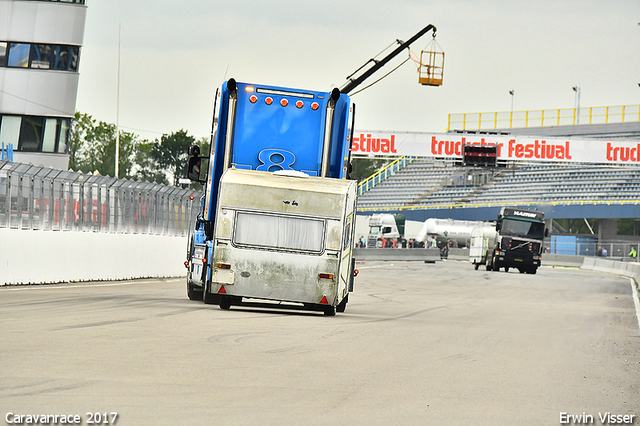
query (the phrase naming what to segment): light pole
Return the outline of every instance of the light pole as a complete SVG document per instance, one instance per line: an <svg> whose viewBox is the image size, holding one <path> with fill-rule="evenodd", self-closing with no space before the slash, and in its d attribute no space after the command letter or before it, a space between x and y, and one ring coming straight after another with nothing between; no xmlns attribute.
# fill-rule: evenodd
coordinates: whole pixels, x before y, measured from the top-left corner
<svg viewBox="0 0 640 426"><path fill-rule="evenodd" d="M514 92L514 90L510 90L509 93L511 96L511 113L513 113L514 97L515 90Z"/></svg>
<svg viewBox="0 0 640 426"><path fill-rule="evenodd" d="M575 117L574 123L579 125L580 111L580 87L578 86L573 86L572 88L575 93L575 107L574 111Z"/></svg>
<svg viewBox="0 0 640 426"><path fill-rule="evenodd" d="M115 158L115 167L114 174L116 179L120 178L119 177L119 147L120 143L119 136L119 114L120 92L120 58L121 36L121 22L119 25L118 49L117 68L117 82L116 105L116 135Z"/></svg>

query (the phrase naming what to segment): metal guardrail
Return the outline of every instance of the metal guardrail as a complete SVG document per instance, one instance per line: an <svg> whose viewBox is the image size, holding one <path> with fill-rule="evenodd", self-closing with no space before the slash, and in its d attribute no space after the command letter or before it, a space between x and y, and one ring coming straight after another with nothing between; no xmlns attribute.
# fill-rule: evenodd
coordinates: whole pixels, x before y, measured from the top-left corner
<svg viewBox="0 0 640 426"><path fill-rule="evenodd" d="M0 161L0 226L5 228L140 234L187 236L194 218L197 214L201 192L146 182L133 181L77 172L57 170L26 164Z"/></svg>
<svg viewBox="0 0 640 426"><path fill-rule="evenodd" d="M415 160L418 157L408 156L404 156L394 161L386 166L363 181L359 183L358 188L358 195L361 195L365 192L371 189L379 183L388 177L394 174L401 169Z"/></svg>
<svg viewBox="0 0 640 426"><path fill-rule="evenodd" d="M589 107L522 111L492 112L460 113L449 114L447 130L478 130L536 127L584 124L601 124L635 122L640 121L640 105L622 105L616 106Z"/></svg>

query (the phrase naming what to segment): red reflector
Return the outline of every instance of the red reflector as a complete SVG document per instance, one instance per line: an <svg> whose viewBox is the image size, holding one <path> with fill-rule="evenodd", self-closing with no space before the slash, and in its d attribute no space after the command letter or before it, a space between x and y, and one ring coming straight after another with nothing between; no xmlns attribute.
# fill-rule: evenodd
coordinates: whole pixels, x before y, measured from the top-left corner
<svg viewBox="0 0 640 426"><path fill-rule="evenodd" d="M327 296L323 296L323 297L320 302L320 304L328 304L328 301L326 297Z"/></svg>
<svg viewBox="0 0 640 426"><path fill-rule="evenodd" d="M303 107L304 103L301 101L299 99L296 103L296 107L299 109Z"/></svg>
<svg viewBox="0 0 640 426"><path fill-rule="evenodd" d="M333 274L325 273L320 273L319 276L320 278L329 279L333 279L334 275Z"/></svg>
<svg viewBox="0 0 640 426"><path fill-rule="evenodd" d="M218 292L219 294L222 293L220 294L225 294L227 293L223 285Z"/></svg>
<svg viewBox="0 0 640 426"><path fill-rule="evenodd" d="M286 107L288 104L288 100L286 99L282 99L280 102L281 106Z"/></svg>
<svg viewBox="0 0 640 426"><path fill-rule="evenodd" d="M231 267L231 265L229 264L218 263L217 266L220 269L230 269Z"/></svg>
<svg viewBox="0 0 640 426"><path fill-rule="evenodd" d="M189 262L187 261L184 262L185 267L189 268L188 267Z"/></svg>
<svg viewBox="0 0 640 426"><path fill-rule="evenodd" d="M251 103L256 103L258 99L256 95L252 95L249 99Z"/></svg>
<svg viewBox="0 0 640 426"><path fill-rule="evenodd" d="M267 105L271 105L273 103L273 99L271 97L267 97L265 100L265 102Z"/></svg>
<svg viewBox="0 0 640 426"><path fill-rule="evenodd" d="M313 102L311 106L312 110L317 110L319 108L319 104L317 102Z"/></svg>
<svg viewBox="0 0 640 426"><path fill-rule="evenodd" d="M358 268L357 270L356 268L354 271L354 276L358 276L359 272Z"/></svg>
<svg viewBox="0 0 640 426"><path fill-rule="evenodd" d="M203 258L202 261L203 263L207 263L207 259L205 258Z"/></svg>

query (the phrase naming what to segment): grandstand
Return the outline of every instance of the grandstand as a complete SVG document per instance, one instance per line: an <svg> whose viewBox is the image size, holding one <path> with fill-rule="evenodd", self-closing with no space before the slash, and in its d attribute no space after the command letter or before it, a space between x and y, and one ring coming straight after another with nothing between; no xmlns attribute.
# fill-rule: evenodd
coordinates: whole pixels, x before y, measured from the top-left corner
<svg viewBox="0 0 640 426"><path fill-rule="evenodd" d="M494 220L501 206L510 205L526 206L543 210L550 219L569 219L598 218L603 219L640 218L640 166L635 164L609 164L566 162L528 162L508 161L495 168L465 167L460 161L444 158L413 157L404 160L406 165L373 186L365 182L360 183L362 190L358 200L358 210L363 214L372 214L378 212L402 212L409 219L421 221L431 217L473 220ZM533 128L493 130L494 134L506 135L575 136L594 139L604 144L613 140L640 141L640 122L555 126ZM478 131L454 131L455 134L478 134Z"/></svg>

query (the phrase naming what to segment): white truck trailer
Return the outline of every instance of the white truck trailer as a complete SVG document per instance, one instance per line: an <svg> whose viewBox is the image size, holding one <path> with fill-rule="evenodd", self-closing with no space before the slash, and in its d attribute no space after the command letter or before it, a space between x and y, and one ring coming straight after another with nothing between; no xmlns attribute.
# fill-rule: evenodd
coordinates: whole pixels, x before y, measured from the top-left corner
<svg viewBox="0 0 640 426"><path fill-rule="evenodd" d="M474 266L477 271L480 265L487 265L487 269L489 269L487 262L487 258L491 258L493 250L495 246L496 232L495 227L477 227L472 229L471 234L471 239L469 253L470 261Z"/></svg>

